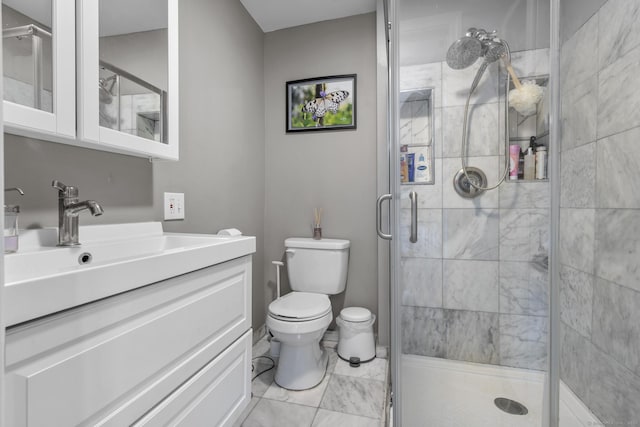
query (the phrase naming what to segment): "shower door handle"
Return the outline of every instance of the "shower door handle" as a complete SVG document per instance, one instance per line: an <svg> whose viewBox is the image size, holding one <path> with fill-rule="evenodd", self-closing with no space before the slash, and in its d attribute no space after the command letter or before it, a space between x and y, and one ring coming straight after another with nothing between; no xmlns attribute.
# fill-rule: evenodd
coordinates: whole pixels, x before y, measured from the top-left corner
<svg viewBox="0 0 640 427"><path fill-rule="evenodd" d="M411 205L411 214L410 237L410 243L416 243L418 239L417 238L417 229L418 225L417 220L417 210L418 196L415 191L411 191L409 194Z"/></svg>
<svg viewBox="0 0 640 427"><path fill-rule="evenodd" d="M376 219L377 229L377 233L380 238L388 240L392 239L392 234L387 234L382 231L382 203L387 200L392 200L392 194L384 194L379 196L377 200Z"/></svg>

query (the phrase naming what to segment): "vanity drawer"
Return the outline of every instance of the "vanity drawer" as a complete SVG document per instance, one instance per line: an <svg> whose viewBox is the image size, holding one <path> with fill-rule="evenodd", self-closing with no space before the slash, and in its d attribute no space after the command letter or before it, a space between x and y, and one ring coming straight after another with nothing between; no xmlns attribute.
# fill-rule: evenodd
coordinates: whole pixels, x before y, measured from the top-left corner
<svg viewBox="0 0 640 427"><path fill-rule="evenodd" d="M249 331L213 361L212 361L140 420L133 425L137 427L146 426L179 426L183 427L198 426L226 426L232 424L247 405L251 397L251 362L252 335Z"/></svg>
<svg viewBox="0 0 640 427"><path fill-rule="evenodd" d="M250 329L251 279L251 257L245 257L194 272L10 329L7 336L7 422L12 426L129 425L146 413L219 355L240 336Z"/></svg>

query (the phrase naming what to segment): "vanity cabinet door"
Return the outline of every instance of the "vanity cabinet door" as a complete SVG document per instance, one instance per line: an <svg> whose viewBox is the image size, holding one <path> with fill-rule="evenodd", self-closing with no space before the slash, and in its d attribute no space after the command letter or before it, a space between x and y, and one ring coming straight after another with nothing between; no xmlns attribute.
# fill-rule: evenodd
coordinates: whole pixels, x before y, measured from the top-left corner
<svg viewBox="0 0 640 427"><path fill-rule="evenodd" d="M3 88L4 128L6 132L35 138L56 140L65 139L73 141L76 135L75 20L75 6L73 1L65 0L48 0L36 1L14 0L2 0L3 56Z"/></svg>
<svg viewBox="0 0 640 427"><path fill-rule="evenodd" d="M179 129L178 118L178 0L77 0L78 28L78 137L84 143L95 148L146 157L177 160L179 155L178 144Z"/></svg>
<svg viewBox="0 0 640 427"><path fill-rule="evenodd" d="M158 418L179 416L191 419L207 408L195 409L198 403L220 398L225 404L212 413L222 420L244 407L250 394L251 258L247 256L200 270L17 326L8 330L6 343L7 425L14 427L95 425L119 427L134 424L164 401L166 409L157 414ZM223 384L222 390L215 384Z"/></svg>

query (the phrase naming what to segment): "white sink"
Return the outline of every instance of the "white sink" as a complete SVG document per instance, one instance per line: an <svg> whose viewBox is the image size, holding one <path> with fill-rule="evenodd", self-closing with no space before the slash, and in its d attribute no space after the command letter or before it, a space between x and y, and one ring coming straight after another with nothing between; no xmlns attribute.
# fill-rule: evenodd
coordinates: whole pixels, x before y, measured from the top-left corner
<svg viewBox="0 0 640 427"><path fill-rule="evenodd" d="M81 247L70 248L56 247L57 229L24 230L20 236L20 249L17 253L5 255L5 319L8 325L12 325L193 271L255 252L255 237L245 236L232 237L201 234L164 233L160 222L79 227Z"/></svg>

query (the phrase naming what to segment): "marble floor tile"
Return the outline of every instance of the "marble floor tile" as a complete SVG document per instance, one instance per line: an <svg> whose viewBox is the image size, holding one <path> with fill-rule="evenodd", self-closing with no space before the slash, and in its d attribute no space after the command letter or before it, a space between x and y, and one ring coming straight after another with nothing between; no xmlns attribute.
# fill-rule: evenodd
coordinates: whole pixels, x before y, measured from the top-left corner
<svg viewBox="0 0 640 427"><path fill-rule="evenodd" d="M328 354L328 359L329 357L327 369L327 374L330 374L334 372L337 362L339 358L335 350L333 351L329 351Z"/></svg>
<svg viewBox="0 0 640 427"><path fill-rule="evenodd" d="M334 373L337 375L341 375L360 378L366 378L386 382L387 374L386 376L387 363L387 359L376 358L369 362L360 364L358 367L351 367L348 362L341 359L338 360Z"/></svg>
<svg viewBox="0 0 640 427"><path fill-rule="evenodd" d="M272 363L267 359L258 358L254 360L253 363L254 369L252 373L252 378L254 378L252 382L252 395L258 397L262 397L274 381L275 371L275 367L271 370ZM260 374L261 372L265 373Z"/></svg>
<svg viewBox="0 0 640 427"><path fill-rule="evenodd" d="M337 427L341 426L348 427L374 427L383 426L381 420L372 418L336 412L323 409L319 409L313 422L312 427Z"/></svg>
<svg viewBox="0 0 640 427"><path fill-rule="evenodd" d="M241 414L238 419L233 425L233 427L240 427L243 425L242 424L249 415L254 408L256 406L260 399L259 397L252 397L247 407Z"/></svg>
<svg viewBox="0 0 640 427"><path fill-rule="evenodd" d="M260 400L242 424L242 427L310 427L316 414L317 408L266 399L260 399Z"/></svg>
<svg viewBox="0 0 640 427"><path fill-rule="evenodd" d="M320 384L308 390L296 391L284 389L274 382L271 385L264 394L263 398L298 404L308 406L318 407L329 382L331 375L326 375Z"/></svg>
<svg viewBox="0 0 640 427"><path fill-rule="evenodd" d="M384 382L369 379L352 377L333 374L330 381L319 408L327 409L333 411L363 416L376 419L380 419L382 414L382 410L384 403Z"/></svg>

